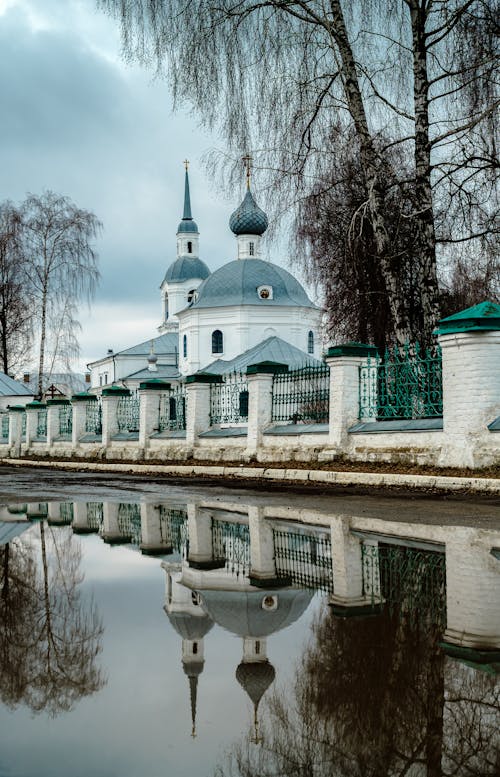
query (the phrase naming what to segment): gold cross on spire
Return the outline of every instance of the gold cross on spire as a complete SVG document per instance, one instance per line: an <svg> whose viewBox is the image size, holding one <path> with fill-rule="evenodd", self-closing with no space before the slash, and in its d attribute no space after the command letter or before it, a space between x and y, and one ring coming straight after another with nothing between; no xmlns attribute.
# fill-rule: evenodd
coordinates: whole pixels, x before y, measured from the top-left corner
<svg viewBox="0 0 500 777"><path fill-rule="evenodd" d="M184 167L185 165L185 169L187 172L189 165L189 160L187 158L183 161Z"/></svg>
<svg viewBox="0 0 500 777"><path fill-rule="evenodd" d="M242 160L246 168L247 189L250 189L251 166L252 161L253 161L251 156L247 153L246 155L242 157Z"/></svg>

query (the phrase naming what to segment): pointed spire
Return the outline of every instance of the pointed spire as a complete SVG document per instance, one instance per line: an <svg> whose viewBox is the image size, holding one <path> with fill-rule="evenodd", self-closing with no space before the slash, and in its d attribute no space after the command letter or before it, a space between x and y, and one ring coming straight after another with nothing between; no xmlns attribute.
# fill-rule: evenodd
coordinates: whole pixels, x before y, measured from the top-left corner
<svg viewBox="0 0 500 777"><path fill-rule="evenodd" d="M191 711L192 729L191 734L192 738L196 738L196 722L197 700L197 695L198 675L190 675L189 677L190 695Z"/></svg>
<svg viewBox="0 0 500 777"><path fill-rule="evenodd" d="M191 206L190 199L189 176L188 174L189 160L184 160L185 170L185 182L184 203L183 220L192 220Z"/></svg>

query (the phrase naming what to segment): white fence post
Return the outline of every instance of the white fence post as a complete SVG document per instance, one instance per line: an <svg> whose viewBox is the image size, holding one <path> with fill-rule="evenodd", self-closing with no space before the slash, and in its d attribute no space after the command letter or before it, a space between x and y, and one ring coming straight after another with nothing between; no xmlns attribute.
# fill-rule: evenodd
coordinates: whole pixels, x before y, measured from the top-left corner
<svg viewBox="0 0 500 777"><path fill-rule="evenodd" d="M24 406L17 405L15 406L9 406L9 445L10 455L14 457L19 457L21 452L22 434L22 423L25 410Z"/></svg>
<svg viewBox="0 0 500 777"><path fill-rule="evenodd" d="M106 450L110 445L113 438L119 431L117 416L118 403L121 397L128 397L131 393L129 389L116 386L112 386L103 390L102 395L102 445Z"/></svg>
<svg viewBox="0 0 500 777"><path fill-rule="evenodd" d="M272 423L272 399L273 377L277 372L284 372L288 370L287 365L273 362L260 362L247 368L246 373L249 393L248 412L247 454L255 455L262 446L262 439L263 431Z"/></svg>
<svg viewBox="0 0 500 777"><path fill-rule="evenodd" d="M139 425L139 446L142 450L146 450L149 446L150 435L159 430L159 419L160 399L161 393L170 390L171 384L165 381L153 379L140 383L138 394L140 402Z"/></svg>
<svg viewBox="0 0 500 777"><path fill-rule="evenodd" d="M186 442L188 446L195 446L199 434L209 430L210 426L210 385L213 383L219 383L223 380L221 375L216 375L208 373L197 373L186 377Z"/></svg>

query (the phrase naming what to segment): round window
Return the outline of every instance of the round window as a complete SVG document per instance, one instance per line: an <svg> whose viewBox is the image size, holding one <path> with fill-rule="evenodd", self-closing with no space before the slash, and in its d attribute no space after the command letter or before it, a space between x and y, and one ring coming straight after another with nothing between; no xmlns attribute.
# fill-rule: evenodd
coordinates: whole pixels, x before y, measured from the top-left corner
<svg viewBox="0 0 500 777"><path fill-rule="evenodd" d="M270 295L270 293L269 289L264 288L260 290L259 294L260 298L264 299L268 299Z"/></svg>

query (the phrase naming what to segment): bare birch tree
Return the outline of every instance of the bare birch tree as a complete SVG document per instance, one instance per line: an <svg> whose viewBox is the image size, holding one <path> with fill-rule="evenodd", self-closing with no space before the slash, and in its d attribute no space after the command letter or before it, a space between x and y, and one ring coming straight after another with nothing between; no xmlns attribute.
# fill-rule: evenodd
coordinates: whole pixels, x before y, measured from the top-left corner
<svg viewBox="0 0 500 777"><path fill-rule="evenodd" d="M23 262L20 247L22 228L22 217L19 209L10 202L6 201L0 204L0 350L1 368L5 374L10 374L22 365L28 357L30 351L33 316L33 308L24 281Z"/></svg>
<svg viewBox="0 0 500 777"><path fill-rule="evenodd" d="M498 224L494 206L484 198L495 186L494 114L498 107L498 89L494 73L499 58L495 40L495 0L376 0L348 3L337 0L169 0L99 0L99 4L121 21L125 53L157 68L167 75L176 103L193 106L207 126L220 128L228 141L228 156L233 159L244 149L252 149L261 171L260 179L275 201L275 212L283 212L313 190L328 190L332 172L339 168L335 137L354 132L352 151L359 156L363 179L363 199L355 215L358 222L368 222L375 253L365 261L376 261L385 287L394 338L399 342L416 337L428 342L439 314L436 249L440 241L497 240ZM400 218L410 219L419 254L403 257L416 285L418 306L409 311L401 270L402 254L391 242L392 208L387 203L387 152L396 144L409 162L409 181L405 169L399 183L412 186L414 207L408 212L402 208Z"/></svg>
<svg viewBox="0 0 500 777"><path fill-rule="evenodd" d="M81 300L91 301L99 276L97 265L97 255L92 244L102 225L92 212L80 208L67 197L47 191L40 195L29 194L22 206L23 234L22 249L26 267L25 282L34 301L34 308L39 330L38 395L42 397L48 331L50 323L54 322L54 311L59 311L62 317L57 326L61 327L61 321L73 331L66 332L70 336L74 333L75 319L73 315L75 303Z"/></svg>

